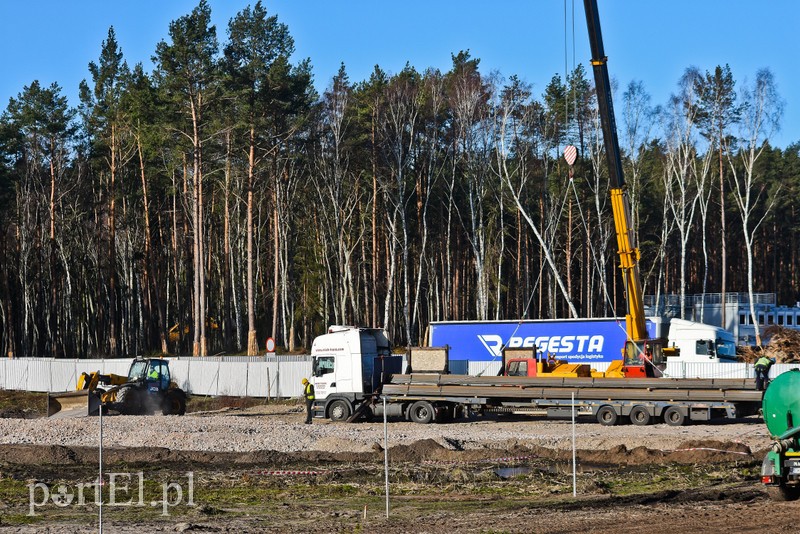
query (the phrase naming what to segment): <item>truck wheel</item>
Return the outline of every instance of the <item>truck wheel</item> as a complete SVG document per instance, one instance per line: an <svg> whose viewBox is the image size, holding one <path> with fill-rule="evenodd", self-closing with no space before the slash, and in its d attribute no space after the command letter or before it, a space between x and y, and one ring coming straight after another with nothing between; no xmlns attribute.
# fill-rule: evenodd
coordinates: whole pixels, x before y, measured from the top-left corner
<svg viewBox="0 0 800 534"><path fill-rule="evenodd" d="M668 425L673 426L683 426L685 423L685 416L678 407L674 406L670 406L665 410L664 415L664 420Z"/></svg>
<svg viewBox="0 0 800 534"><path fill-rule="evenodd" d="M410 412L410 417L413 422L423 424L427 424L432 422L434 417L434 409L431 403L424 401L418 401L411 405Z"/></svg>
<svg viewBox="0 0 800 534"><path fill-rule="evenodd" d="M596 417L599 424L606 426L613 426L617 424L618 420L618 416L614 408L610 406L602 406L597 412Z"/></svg>
<svg viewBox="0 0 800 534"><path fill-rule="evenodd" d="M162 408L162 415L184 415L186 410L186 400L185 395L182 391L172 390L165 395L164 404Z"/></svg>
<svg viewBox="0 0 800 534"><path fill-rule="evenodd" d="M351 409L350 404L343 400L336 400L332 402L330 407L328 411L329 417L332 421L346 421L350 417L351 413Z"/></svg>
<svg viewBox="0 0 800 534"><path fill-rule="evenodd" d="M639 426L646 426L651 424L651 416L649 412L646 407L642 406L635 406L630 413L630 419L633 424Z"/></svg>
<svg viewBox="0 0 800 534"><path fill-rule="evenodd" d="M784 485L778 486L767 486L767 493L773 501L794 501L800 498L800 486L796 486L788 487Z"/></svg>
<svg viewBox="0 0 800 534"><path fill-rule="evenodd" d="M116 398L117 410L123 415L139 415L142 411L140 396L138 390L131 386L121 388L117 391Z"/></svg>

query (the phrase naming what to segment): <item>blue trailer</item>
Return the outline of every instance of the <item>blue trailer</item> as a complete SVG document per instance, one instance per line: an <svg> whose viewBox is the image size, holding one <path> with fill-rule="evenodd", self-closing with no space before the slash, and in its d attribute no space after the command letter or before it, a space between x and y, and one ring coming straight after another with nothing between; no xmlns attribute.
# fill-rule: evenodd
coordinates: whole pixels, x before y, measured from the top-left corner
<svg viewBox="0 0 800 534"><path fill-rule="evenodd" d="M429 346L449 346L450 360L500 361L503 348L536 347L539 354L548 354L571 363L582 363L609 362L621 359L626 337L625 318L600 318L596 319L565 319L509 321L467 321L431 322ZM651 338L660 337L660 325L647 319L647 328Z"/></svg>

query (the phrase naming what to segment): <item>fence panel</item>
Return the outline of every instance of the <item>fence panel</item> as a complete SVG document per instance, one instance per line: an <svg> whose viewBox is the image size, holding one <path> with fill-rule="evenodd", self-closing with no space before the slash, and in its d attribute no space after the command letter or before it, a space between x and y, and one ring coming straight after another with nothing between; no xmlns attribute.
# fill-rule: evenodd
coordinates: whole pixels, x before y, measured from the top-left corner
<svg viewBox="0 0 800 534"><path fill-rule="evenodd" d="M28 361L21 359L7 360L5 389L16 390L26 390L28 383L28 376L29 370Z"/></svg>
<svg viewBox="0 0 800 534"><path fill-rule="evenodd" d="M206 361L190 361L189 366L188 387L187 392L200 395L217 395L219 379L219 372L222 362Z"/></svg>
<svg viewBox="0 0 800 534"><path fill-rule="evenodd" d="M777 376L782 373L789 371L793 369L800 369L800 364L774 364L770 370L770 377L774 379ZM751 377L754 376L751 370Z"/></svg>
<svg viewBox="0 0 800 534"><path fill-rule="evenodd" d="M127 376L131 365L131 360L111 359L101 360L100 365L104 374L114 374L123 376Z"/></svg>
<svg viewBox="0 0 800 534"><path fill-rule="evenodd" d="M62 392L75 390L77 386L78 377L82 371L78 372L77 367L80 364L75 360L52 360L50 363L50 379L49 383L51 392Z"/></svg>
<svg viewBox="0 0 800 534"><path fill-rule="evenodd" d="M733 379L752 378L752 373L751 368L748 364L742 363L713 363L691 362L672 362L668 361L665 371L665 376L671 378L718 378Z"/></svg>
<svg viewBox="0 0 800 534"><path fill-rule="evenodd" d="M248 362L225 362L220 365L218 385L216 395L245 396L247 391L248 369Z"/></svg>
<svg viewBox="0 0 800 534"><path fill-rule="evenodd" d="M278 396L286 398L295 397L300 397L303 393L303 387L301 383L302 378L311 378L312 365L311 362L295 362L280 362L279 367L277 387L278 391Z"/></svg>
<svg viewBox="0 0 800 534"><path fill-rule="evenodd" d="M744 363L710 363L688 362L668 362L665 372L666 376L673 378L728 378L735 379L754 378L753 365ZM777 364L772 367L769 375L773 378L784 372L794 369L800 369L800 364Z"/></svg>
<svg viewBox="0 0 800 534"><path fill-rule="evenodd" d="M503 366L500 360L495 360L493 361L468 361L468 374L474 376L496 376Z"/></svg>
<svg viewBox="0 0 800 534"><path fill-rule="evenodd" d="M277 393L277 378L278 368L280 364L276 362L262 362L253 362L249 363L246 388L246 395L250 397L275 397Z"/></svg>
<svg viewBox="0 0 800 534"><path fill-rule="evenodd" d="M52 360L48 359L33 359L28 361L27 384L26 389L29 391L44 392L51 391L51 378L50 371Z"/></svg>
<svg viewBox="0 0 800 534"><path fill-rule="evenodd" d="M189 391L190 386L189 375L189 371L191 363L190 360L169 359L169 366L171 379L182 389L185 391Z"/></svg>

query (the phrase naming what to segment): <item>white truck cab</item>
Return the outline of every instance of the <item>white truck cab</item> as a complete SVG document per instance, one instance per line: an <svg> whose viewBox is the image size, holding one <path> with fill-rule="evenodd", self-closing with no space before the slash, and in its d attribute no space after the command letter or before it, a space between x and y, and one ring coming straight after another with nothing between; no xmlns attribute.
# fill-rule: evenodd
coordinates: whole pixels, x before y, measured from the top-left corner
<svg viewBox="0 0 800 534"><path fill-rule="evenodd" d="M668 347L678 349L678 354L674 356L668 356L668 362L702 362L706 363L729 362L736 362L736 345L734 337L731 333L719 327L691 321L674 318L669 321Z"/></svg>
<svg viewBox="0 0 800 534"><path fill-rule="evenodd" d="M328 333L315 338L312 345L312 380L315 390L314 415L320 417L329 417L334 420L346 420L353 412L357 403L377 391L386 375L401 372L402 356L392 356L387 333L384 329L334 325L328 328Z"/></svg>

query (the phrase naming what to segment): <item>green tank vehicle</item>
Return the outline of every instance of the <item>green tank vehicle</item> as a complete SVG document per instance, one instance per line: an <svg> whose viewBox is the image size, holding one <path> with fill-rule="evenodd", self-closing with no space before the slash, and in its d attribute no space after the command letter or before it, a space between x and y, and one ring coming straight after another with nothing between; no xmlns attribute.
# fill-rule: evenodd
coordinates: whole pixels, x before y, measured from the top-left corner
<svg viewBox="0 0 800 534"><path fill-rule="evenodd" d="M764 394L762 405L763 418L769 431L775 442L762 463L761 479L773 500L786 501L800 499L800 370L794 369L777 376L769 385Z"/></svg>

